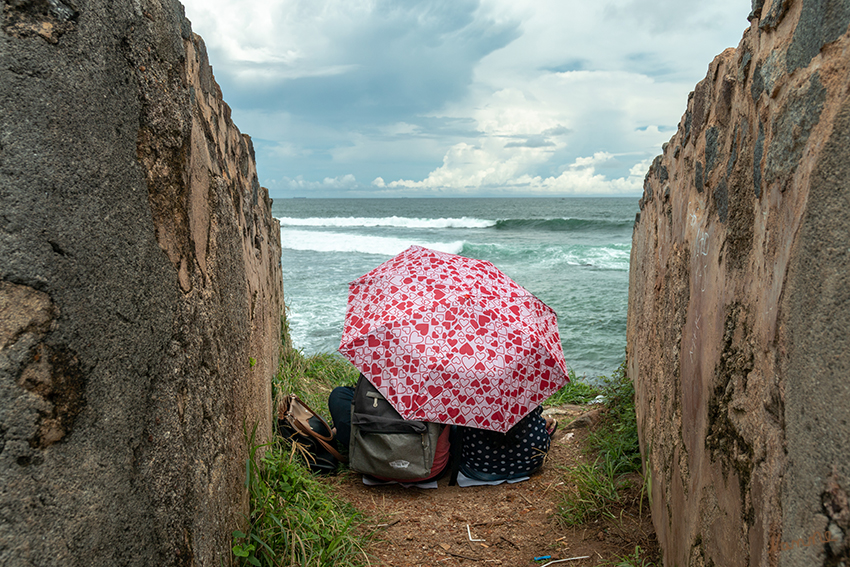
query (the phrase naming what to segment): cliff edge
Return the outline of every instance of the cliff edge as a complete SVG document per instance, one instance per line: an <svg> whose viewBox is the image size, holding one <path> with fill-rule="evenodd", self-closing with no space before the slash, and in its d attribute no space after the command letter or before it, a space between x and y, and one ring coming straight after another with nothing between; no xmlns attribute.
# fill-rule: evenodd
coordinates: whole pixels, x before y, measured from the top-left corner
<svg viewBox="0 0 850 567"><path fill-rule="evenodd" d="M666 565L837 565L850 558L850 457L850 316L850 178L850 2L843 0L754 0L750 23L737 49L726 50L710 64L706 78L695 87L680 126L648 172L633 235L628 324L628 372L634 380L641 443L646 471L651 475L651 509Z"/></svg>
<svg viewBox="0 0 850 567"><path fill-rule="evenodd" d="M263 441L271 434L271 376L277 370L283 300L279 226L271 215L271 200L258 183L251 140L236 129L209 66L204 46L175 0L18 0L4 2L0 38L0 415L0 565L221 565L230 563L231 530L242 524L249 500L245 489L246 428Z"/></svg>

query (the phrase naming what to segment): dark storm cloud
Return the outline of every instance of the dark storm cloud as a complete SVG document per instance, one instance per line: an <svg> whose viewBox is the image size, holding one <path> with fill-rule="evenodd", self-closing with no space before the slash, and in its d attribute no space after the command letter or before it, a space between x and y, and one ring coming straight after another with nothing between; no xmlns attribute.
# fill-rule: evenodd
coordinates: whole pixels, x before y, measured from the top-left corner
<svg viewBox="0 0 850 567"><path fill-rule="evenodd" d="M286 78L287 64L277 64L281 77L260 85L239 83L237 73L227 73L219 78L224 90L230 93L234 106L268 109L284 108L291 114L307 116L320 123L368 124L393 122L440 108L447 102L463 96L471 82L474 67L483 57L508 44L519 35L518 22L500 22L474 17L479 4L477 0L433 1L411 3L381 2L368 18L337 36L331 52L326 55L343 71L331 75ZM275 76L275 64L263 63L268 76Z"/></svg>

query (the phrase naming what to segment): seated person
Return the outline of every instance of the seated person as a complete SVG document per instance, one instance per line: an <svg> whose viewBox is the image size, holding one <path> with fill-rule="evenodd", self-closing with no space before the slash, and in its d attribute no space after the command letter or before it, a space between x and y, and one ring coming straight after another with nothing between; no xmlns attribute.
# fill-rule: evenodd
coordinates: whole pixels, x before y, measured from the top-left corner
<svg viewBox="0 0 850 567"><path fill-rule="evenodd" d="M351 408L355 393L355 387L342 386L334 389L328 398L328 406L334 426L335 436L344 451L348 451L351 435ZM438 438L431 473L427 477L401 480L373 475L367 475L379 480L413 484L427 482L439 478L447 468L450 456L450 445L449 440L450 428L446 425Z"/></svg>
<svg viewBox="0 0 850 567"><path fill-rule="evenodd" d="M511 480L528 476L536 471L541 467L550 446L550 440L558 424L550 418L543 419L542 408L538 406L505 433L466 427L457 427L457 441L461 444L460 451L459 471L469 478L481 481Z"/></svg>

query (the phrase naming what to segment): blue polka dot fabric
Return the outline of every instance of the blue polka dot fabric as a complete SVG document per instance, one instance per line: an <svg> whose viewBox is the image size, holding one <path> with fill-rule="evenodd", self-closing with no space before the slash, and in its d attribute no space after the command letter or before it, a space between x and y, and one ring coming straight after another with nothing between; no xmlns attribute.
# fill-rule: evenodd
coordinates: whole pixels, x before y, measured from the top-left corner
<svg viewBox="0 0 850 567"><path fill-rule="evenodd" d="M537 407L506 433L501 433L480 429L464 427L458 427L458 441L462 444L459 470L468 477L481 481L508 480L526 476L540 468L550 445L550 437L546 430L546 426L541 407Z"/></svg>

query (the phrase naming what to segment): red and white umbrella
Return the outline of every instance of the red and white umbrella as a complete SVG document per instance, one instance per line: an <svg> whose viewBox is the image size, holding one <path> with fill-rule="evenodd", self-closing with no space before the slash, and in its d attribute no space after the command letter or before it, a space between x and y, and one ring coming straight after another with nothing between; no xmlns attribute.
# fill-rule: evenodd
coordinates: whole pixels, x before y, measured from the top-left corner
<svg viewBox="0 0 850 567"><path fill-rule="evenodd" d="M554 311L490 263L413 246L349 284L349 296L340 350L372 383L405 419L453 424L505 432L567 382L568 376Z"/></svg>

